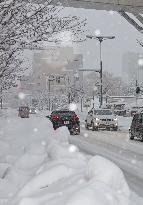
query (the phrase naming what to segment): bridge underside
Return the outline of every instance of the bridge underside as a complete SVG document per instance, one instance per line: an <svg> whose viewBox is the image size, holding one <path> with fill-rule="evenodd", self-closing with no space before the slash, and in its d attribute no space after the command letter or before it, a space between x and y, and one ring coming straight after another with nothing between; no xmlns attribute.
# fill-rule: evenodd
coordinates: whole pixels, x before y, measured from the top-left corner
<svg viewBox="0 0 143 205"><path fill-rule="evenodd" d="M143 15L142 17L143 11L143 0L60 0L60 1L64 7L82 8L89 9L103 10L110 11L110 10L118 12L122 17L123 17L140 32L143 33Z"/></svg>
<svg viewBox="0 0 143 205"><path fill-rule="evenodd" d="M128 11L134 11L138 12L143 13L143 0L60 0L61 3L65 6L73 7L78 8L92 9L103 10L112 10L117 11L121 10Z"/></svg>

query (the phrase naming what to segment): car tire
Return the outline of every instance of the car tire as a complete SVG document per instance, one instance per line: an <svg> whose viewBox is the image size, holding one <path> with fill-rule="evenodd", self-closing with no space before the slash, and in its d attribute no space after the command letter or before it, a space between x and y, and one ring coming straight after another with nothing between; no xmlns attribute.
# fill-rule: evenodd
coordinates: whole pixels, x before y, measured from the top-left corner
<svg viewBox="0 0 143 205"><path fill-rule="evenodd" d="M94 124L95 123L91 122L92 131L96 130L95 129Z"/></svg>
<svg viewBox="0 0 143 205"><path fill-rule="evenodd" d="M54 125L53 124L53 128L54 130L58 129L58 127Z"/></svg>
<svg viewBox="0 0 143 205"><path fill-rule="evenodd" d="M118 130L118 127L114 127L113 130L116 131Z"/></svg>
<svg viewBox="0 0 143 205"><path fill-rule="evenodd" d="M76 135L79 135L80 133L80 126L78 130L76 133Z"/></svg>
<svg viewBox="0 0 143 205"><path fill-rule="evenodd" d="M129 134L130 136L130 140L134 140L134 137L132 133L131 134L131 130Z"/></svg>
<svg viewBox="0 0 143 205"><path fill-rule="evenodd" d="M85 127L88 131L89 129L89 127L86 121L85 126Z"/></svg>
<svg viewBox="0 0 143 205"><path fill-rule="evenodd" d="M140 141L143 142L143 134L141 132L140 135L140 139L141 137Z"/></svg>
<svg viewBox="0 0 143 205"><path fill-rule="evenodd" d="M106 130L109 131L110 131L110 127L107 127Z"/></svg>
<svg viewBox="0 0 143 205"><path fill-rule="evenodd" d="M95 127L93 122L91 123L92 131L98 131L98 127Z"/></svg>
<svg viewBox="0 0 143 205"><path fill-rule="evenodd" d="M96 127L95 126L94 131L98 131L98 127Z"/></svg>

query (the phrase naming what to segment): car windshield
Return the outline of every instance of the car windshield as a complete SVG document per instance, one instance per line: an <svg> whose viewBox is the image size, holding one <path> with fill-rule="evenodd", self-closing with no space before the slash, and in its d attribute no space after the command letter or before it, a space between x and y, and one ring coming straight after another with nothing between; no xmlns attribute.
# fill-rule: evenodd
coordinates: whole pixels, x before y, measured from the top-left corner
<svg viewBox="0 0 143 205"><path fill-rule="evenodd" d="M94 114L99 115L112 115L112 112L109 110L96 110L95 109Z"/></svg>
<svg viewBox="0 0 143 205"><path fill-rule="evenodd" d="M19 111L26 111L30 109L27 107L21 107L20 106Z"/></svg>

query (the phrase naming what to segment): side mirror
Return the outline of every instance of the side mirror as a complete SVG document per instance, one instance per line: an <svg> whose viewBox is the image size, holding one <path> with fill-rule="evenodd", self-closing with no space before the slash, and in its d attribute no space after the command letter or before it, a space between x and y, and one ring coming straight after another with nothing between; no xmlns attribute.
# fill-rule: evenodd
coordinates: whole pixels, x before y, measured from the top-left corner
<svg viewBox="0 0 143 205"><path fill-rule="evenodd" d="M142 119L139 119L139 123L142 123L143 121Z"/></svg>
<svg viewBox="0 0 143 205"><path fill-rule="evenodd" d="M46 117L46 118L51 119L51 116L49 115L47 116Z"/></svg>

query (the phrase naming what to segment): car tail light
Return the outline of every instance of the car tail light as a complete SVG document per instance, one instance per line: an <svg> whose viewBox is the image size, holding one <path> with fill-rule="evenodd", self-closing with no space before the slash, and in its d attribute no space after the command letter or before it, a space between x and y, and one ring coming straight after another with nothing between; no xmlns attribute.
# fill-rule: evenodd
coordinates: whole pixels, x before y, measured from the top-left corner
<svg viewBox="0 0 143 205"><path fill-rule="evenodd" d="M80 118L76 115L75 114L72 118L73 121L78 121L79 119Z"/></svg>
<svg viewBox="0 0 143 205"><path fill-rule="evenodd" d="M52 117L52 121L59 121L60 119L61 118L57 115L53 116Z"/></svg>

